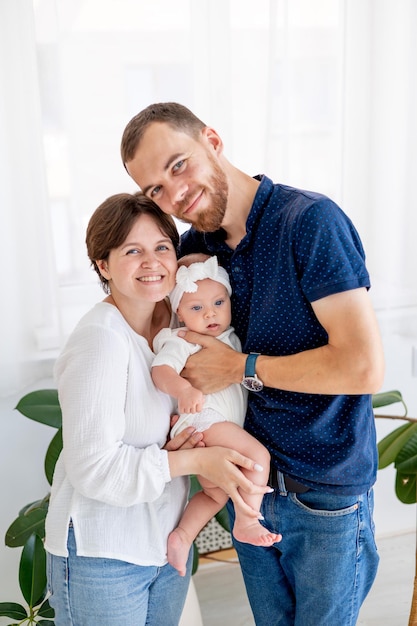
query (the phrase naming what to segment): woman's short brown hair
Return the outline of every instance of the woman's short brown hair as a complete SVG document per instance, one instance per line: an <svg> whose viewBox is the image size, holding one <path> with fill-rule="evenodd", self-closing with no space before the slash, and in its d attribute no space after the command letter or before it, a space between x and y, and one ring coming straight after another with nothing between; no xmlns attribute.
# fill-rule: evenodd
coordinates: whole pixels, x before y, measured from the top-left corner
<svg viewBox="0 0 417 626"><path fill-rule="evenodd" d="M86 236L87 253L93 267L100 279L104 292L109 293L108 280L102 276L96 262L108 259L111 250L119 247L125 240L138 217L145 215L151 216L164 235L170 238L177 252L179 241L179 235L174 221L172 217L163 213L155 203L140 192L134 194L122 193L113 195L106 199L95 211L90 219L87 229Z"/></svg>

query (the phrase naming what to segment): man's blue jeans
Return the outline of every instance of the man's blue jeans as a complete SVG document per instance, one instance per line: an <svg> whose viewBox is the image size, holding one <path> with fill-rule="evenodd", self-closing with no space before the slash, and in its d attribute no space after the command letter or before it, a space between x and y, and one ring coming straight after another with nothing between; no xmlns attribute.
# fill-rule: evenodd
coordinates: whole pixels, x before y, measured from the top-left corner
<svg viewBox="0 0 417 626"><path fill-rule="evenodd" d="M333 495L311 490L304 493L293 493L277 488L275 492L264 496L261 511L265 519L262 523L273 532L282 534L282 541L269 548L257 547L233 540L238 554L248 596L257 626L355 626L362 603L371 587L376 575L379 559L374 537L373 510L373 490L360 496L347 496ZM228 508L232 526L234 517L233 506L229 500Z"/></svg>
<svg viewBox="0 0 417 626"><path fill-rule="evenodd" d="M56 611L55 626L178 626L189 584L192 560L191 553L187 568L187 576L181 577L175 569L168 564L161 567L151 566L140 566L113 559L76 556L74 533L72 526L69 530L68 542L69 558L48 554L48 584L51 594L50 603Z"/></svg>

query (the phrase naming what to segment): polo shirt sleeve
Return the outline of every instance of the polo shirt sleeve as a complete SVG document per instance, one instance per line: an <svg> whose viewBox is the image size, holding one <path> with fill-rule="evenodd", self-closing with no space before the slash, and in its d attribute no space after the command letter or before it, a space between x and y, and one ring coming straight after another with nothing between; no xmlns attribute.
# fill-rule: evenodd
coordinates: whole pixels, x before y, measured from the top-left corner
<svg viewBox="0 0 417 626"><path fill-rule="evenodd" d="M300 281L303 291L310 302L341 292L362 287L370 288L369 276L365 263L365 253L359 236L351 221L343 211L331 200L324 198L315 202L300 216L295 237L295 252L297 263L300 273Z"/></svg>

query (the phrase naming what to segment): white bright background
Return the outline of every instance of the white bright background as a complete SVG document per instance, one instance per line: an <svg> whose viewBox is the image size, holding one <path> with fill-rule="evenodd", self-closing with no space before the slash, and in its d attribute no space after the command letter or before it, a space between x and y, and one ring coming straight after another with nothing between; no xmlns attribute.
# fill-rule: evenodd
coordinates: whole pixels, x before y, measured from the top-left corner
<svg viewBox="0 0 417 626"><path fill-rule="evenodd" d="M120 138L127 121L143 107L155 101L176 100L186 104L223 136L227 157L250 174L265 173L276 181L329 194L352 217L364 242L373 284L371 292L383 335L387 365L383 389L401 389L412 415L417 416L417 378L412 376L412 347L417 345L417 202L413 187L417 172L417 37L417 2L408 0L151 0L0 0L0 199L2 304L0 320L0 538L23 505L43 496L48 490L42 467L44 454L53 433L49 428L29 421L14 410L17 400L29 390L52 386L51 373L55 356L79 317L103 295L88 264L84 243L85 227L94 209L110 194L137 189L124 170L119 155ZM400 504L394 494L394 470L381 470L376 487L376 533L378 537L415 528L415 507ZM20 600L16 577L20 549L0 548L0 601ZM379 438L401 423L377 419Z"/></svg>

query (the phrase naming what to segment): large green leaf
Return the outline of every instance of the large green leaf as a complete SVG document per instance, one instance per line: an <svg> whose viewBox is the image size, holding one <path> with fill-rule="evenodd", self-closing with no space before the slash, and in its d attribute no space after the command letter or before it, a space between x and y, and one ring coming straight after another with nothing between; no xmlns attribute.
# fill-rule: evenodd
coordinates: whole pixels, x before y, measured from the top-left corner
<svg viewBox="0 0 417 626"><path fill-rule="evenodd" d="M53 608L49 605L49 600L46 600L41 606L38 611L37 615L41 617L52 618L55 616L55 612ZM51 625L51 622L48 622L49 625Z"/></svg>
<svg viewBox="0 0 417 626"><path fill-rule="evenodd" d="M45 474L50 485L52 485L53 474L55 469L55 466L63 446L62 432L62 428L59 428L49 445L48 449L46 453L45 460L44 464Z"/></svg>
<svg viewBox="0 0 417 626"><path fill-rule="evenodd" d="M19 512L19 516L21 516L31 511L32 510L39 508L44 508L46 511L48 508L50 495L49 493L43 498L25 505Z"/></svg>
<svg viewBox="0 0 417 626"><path fill-rule="evenodd" d="M0 616L9 617L13 619L21 621L27 617L27 612L25 608L21 605L16 603L8 602L2 602L0 605Z"/></svg>
<svg viewBox="0 0 417 626"><path fill-rule="evenodd" d="M395 462L397 456L401 450L410 438L413 433L417 431L417 423L408 423L401 426L390 433L378 443L379 461L379 469L382 469Z"/></svg>
<svg viewBox="0 0 417 626"><path fill-rule="evenodd" d="M400 473L417 474L417 430L414 430L408 440L402 448L398 454L395 461L395 466Z"/></svg>
<svg viewBox="0 0 417 626"><path fill-rule="evenodd" d="M379 408L400 402L404 408L404 415L407 415L408 410L406 405L403 399L400 391L396 390L386 392L382 392L372 395L372 402L373 408Z"/></svg>
<svg viewBox="0 0 417 626"><path fill-rule="evenodd" d="M416 503L416 474L411 474L403 473L397 470L395 488L396 494L399 500L406 504L412 504Z"/></svg>
<svg viewBox="0 0 417 626"><path fill-rule="evenodd" d="M58 394L56 389L45 389L31 392L20 399L16 407L18 411L27 417L35 421L57 428L62 427L62 414L58 399Z"/></svg>
<svg viewBox="0 0 417 626"><path fill-rule="evenodd" d="M23 549L20 561L19 574L19 582L22 593L26 601L30 607L34 607L44 599L46 592L46 555L42 540L36 533L33 533L26 542Z"/></svg>
<svg viewBox="0 0 417 626"><path fill-rule="evenodd" d="M25 545L30 536L34 533L37 533L42 539L45 535L45 521L47 509L43 507L39 507L25 512L24 514L19 516L10 526L6 533L5 540L6 545L10 547L17 547Z"/></svg>

